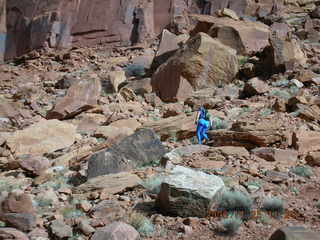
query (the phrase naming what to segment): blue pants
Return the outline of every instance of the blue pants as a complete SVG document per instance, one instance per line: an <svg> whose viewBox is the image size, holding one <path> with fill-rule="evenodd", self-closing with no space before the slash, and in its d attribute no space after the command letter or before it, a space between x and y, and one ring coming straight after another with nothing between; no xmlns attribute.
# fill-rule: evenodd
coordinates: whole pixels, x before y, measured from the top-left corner
<svg viewBox="0 0 320 240"><path fill-rule="evenodd" d="M203 139L209 140L206 131L207 133L207 131L209 127L209 122L204 119L201 119L198 121L196 133L197 134L198 144L202 144Z"/></svg>

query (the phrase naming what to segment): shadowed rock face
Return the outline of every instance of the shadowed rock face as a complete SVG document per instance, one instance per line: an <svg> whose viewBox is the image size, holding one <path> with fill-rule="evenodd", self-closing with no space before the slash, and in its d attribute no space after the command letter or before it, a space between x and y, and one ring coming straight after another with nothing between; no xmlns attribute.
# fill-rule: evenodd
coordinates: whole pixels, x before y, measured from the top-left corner
<svg viewBox="0 0 320 240"><path fill-rule="evenodd" d="M161 29L170 22L168 17L160 11L168 12L165 6L171 4L171 0L166 0L164 6L157 5L155 7L153 1L144 1L132 0L83 0L79 1L75 0L46 0L42 1L16 0L7 0L7 16L8 42L6 52L6 58L9 59L27 52L30 50L47 46L54 47L86 46L103 43L113 46L123 46L135 44L160 33ZM155 24L160 27L155 28Z"/></svg>

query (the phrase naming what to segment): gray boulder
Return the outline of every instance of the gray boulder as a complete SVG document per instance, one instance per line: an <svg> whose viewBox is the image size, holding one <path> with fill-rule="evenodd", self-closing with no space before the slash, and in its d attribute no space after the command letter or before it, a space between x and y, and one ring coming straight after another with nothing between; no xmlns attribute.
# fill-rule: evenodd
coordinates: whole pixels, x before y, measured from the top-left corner
<svg viewBox="0 0 320 240"><path fill-rule="evenodd" d="M184 217L206 217L210 209L212 204L216 198L218 193L220 193L224 188L224 183L220 177L193 170L182 166L175 166L169 173L169 175L164 178L162 183L160 192L157 197L156 203L156 207L164 213Z"/></svg>
<svg viewBox="0 0 320 240"><path fill-rule="evenodd" d="M151 163L160 161L161 157L167 152L165 148L158 137L153 130L149 129L140 129L135 133L123 139L120 143L109 148L101 151L91 156L88 163L88 171L87 175L88 179L95 177L112 173L117 173L130 170L136 167L140 167Z"/></svg>

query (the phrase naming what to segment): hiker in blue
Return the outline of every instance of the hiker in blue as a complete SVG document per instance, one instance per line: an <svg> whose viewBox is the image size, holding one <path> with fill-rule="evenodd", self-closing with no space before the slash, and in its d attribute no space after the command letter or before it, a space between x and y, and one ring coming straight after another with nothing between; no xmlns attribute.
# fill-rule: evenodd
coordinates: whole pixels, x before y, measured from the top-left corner
<svg viewBox="0 0 320 240"><path fill-rule="evenodd" d="M197 128L196 133L198 141L198 144L202 144L204 138L206 140L206 144L209 140L207 134L208 133L206 133L210 126L210 120L208 116L207 110L203 107L199 107L201 108L199 109L195 123L197 124Z"/></svg>

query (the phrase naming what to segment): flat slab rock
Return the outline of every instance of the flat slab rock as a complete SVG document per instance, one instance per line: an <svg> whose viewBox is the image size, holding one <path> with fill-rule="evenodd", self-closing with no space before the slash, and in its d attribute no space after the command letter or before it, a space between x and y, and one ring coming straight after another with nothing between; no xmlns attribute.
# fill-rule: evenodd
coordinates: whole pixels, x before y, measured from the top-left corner
<svg viewBox="0 0 320 240"><path fill-rule="evenodd" d="M70 146L74 143L76 135L76 128L74 125L56 120L41 120L41 121L25 129L16 132L11 136L7 138L7 144L13 153L15 151L16 156L21 155L27 154L36 155L41 155L45 153L50 153L60 149L66 148Z"/></svg>
<svg viewBox="0 0 320 240"><path fill-rule="evenodd" d="M119 193L120 192L127 188L137 186L141 180L137 175L131 173L125 172L120 172L122 173L103 175L105 176L99 176L91 179L77 188L77 191L84 192L86 192L105 189L108 193L113 194Z"/></svg>
<svg viewBox="0 0 320 240"><path fill-rule="evenodd" d="M155 161L160 161L161 157L167 152L165 148L158 137L153 130L149 129L140 129L135 133L123 139L120 143L109 148L99 152L93 155L89 158L88 167L88 171L87 175L88 179L94 178L95 177L112 173L118 173L124 171L128 171L136 167L142 166L146 164L149 164Z"/></svg>
<svg viewBox="0 0 320 240"><path fill-rule="evenodd" d="M220 177L208 174L188 168L180 166L176 166L170 171L168 176L163 179L160 192L157 197L156 205L162 212L184 217L203 217L207 216L209 209L217 194L224 189L224 183Z"/></svg>

